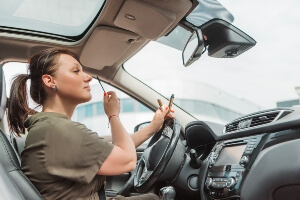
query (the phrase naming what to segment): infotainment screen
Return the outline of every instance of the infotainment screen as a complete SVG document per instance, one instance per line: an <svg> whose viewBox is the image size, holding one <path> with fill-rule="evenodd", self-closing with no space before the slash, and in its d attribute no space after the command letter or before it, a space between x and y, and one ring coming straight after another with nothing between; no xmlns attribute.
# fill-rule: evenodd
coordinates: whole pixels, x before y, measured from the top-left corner
<svg viewBox="0 0 300 200"><path fill-rule="evenodd" d="M239 164L239 162L241 158L246 147L246 144L242 145L232 146L223 147L220 154L217 159L215 166L222 165L228 165Z"/></svg>

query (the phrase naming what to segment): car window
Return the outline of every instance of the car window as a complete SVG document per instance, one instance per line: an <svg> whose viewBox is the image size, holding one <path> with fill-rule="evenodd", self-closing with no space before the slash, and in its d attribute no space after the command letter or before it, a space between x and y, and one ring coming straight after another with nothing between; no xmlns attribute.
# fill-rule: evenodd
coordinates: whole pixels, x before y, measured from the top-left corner
<svg viewBox="0 0 300 200"><path fill-rule="evenodd" d="M4 27L25 29L26 30L30 30L66 36L77 36L83 33L92 22L105 2L104 0L67 0L63 1L55 0L50 1L30 0L25 0L21 1L2 1L2 7L0 7L0 26Z"/></svg>
<svg viewBox="0 0 300 200"><path fill-rule="evenodd" d="M73 116L72 120L85 124L88 128L96 132L101 136L109 136L111 131L108 123L108 119L104 111L103 104L103 91L101 87L97 81L93 80L90 84L92 96L92 100L86 103L78 105L75 110ZM103 86L106 91L115 91L120 100L121 108L120 118L125 128L129 133L133 133L134 128L137 124L148 121L151 121L153 117L153 111L152 111L141 103L116 88L102 82ZM6 63L3 68L6 79L6 86L7 94L9 97L9 92L13 77L19 74L23 73L27 73L27 65L24 63ZM35 108L36 104L29 97L29 104L31 108ZM39 112L42 109L38 109Z"/></svg>

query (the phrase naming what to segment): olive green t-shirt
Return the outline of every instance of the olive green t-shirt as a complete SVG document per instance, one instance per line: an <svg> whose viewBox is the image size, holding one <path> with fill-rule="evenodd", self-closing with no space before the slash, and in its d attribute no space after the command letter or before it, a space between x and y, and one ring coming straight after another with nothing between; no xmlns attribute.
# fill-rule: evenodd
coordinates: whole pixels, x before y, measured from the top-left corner
<svg viewBox="0 0 300 200"><path fill-rule="evenodd" d="M29 132L25 143L25 147L21 154L22 170L25 174L32 182L40 192L45 199L99 199L98 192L102 186L105 180L105 176L96 175L99 169L112 150L113 145L107 142L82 124L68 120L66 116L62 114L46 112L40 112L28 118L25 122L25 126Z"/></svg>

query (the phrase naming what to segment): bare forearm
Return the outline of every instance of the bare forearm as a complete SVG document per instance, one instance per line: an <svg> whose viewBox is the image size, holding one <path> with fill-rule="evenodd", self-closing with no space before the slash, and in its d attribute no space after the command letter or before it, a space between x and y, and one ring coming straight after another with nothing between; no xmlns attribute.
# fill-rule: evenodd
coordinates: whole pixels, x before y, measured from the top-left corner
<svg viewBox="0 0 300 200"><path fill-rule="evenodd" d="M117 117L112 117L110 120L112 136L112 143L117 146L135 155L135 146L130 136L125 129L122 124L119 118Z"/></svg>
<svg viewBox="0 0 300 200"><path fill-rule="evenodd" d="M153 135L154 131L155 132L151 126L150 127L149 125L144 128L130 135L133 142L136 148L139 146Z"/></svg>

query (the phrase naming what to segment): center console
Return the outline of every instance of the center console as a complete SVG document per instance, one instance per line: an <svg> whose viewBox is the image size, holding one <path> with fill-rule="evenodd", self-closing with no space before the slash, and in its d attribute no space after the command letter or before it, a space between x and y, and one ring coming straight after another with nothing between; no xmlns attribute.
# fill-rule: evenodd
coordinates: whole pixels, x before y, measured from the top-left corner
<svg viewBox="0 0 300 200"><path fill-rule="evenodd" d="M205 193L213 199L223 199L238 198L240 193L240 187L244 177L245 177L249 168L251 164L251 160L255 159L257 152L256 148L261 140L262 136L258 135L259 136L254 136L242 138L223 141L217 142L213 149L208 157L208 169L206 178L205 183Z"/></svg>

